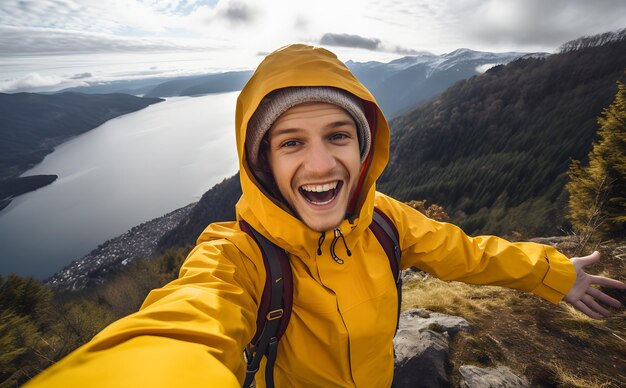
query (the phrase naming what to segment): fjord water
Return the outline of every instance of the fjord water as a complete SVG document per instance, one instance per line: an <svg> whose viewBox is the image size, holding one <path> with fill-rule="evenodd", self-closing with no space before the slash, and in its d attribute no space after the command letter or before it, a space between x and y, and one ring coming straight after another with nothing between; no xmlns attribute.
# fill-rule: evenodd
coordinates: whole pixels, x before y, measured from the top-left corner
<svg viewBox="0 0 626 388"><path fill-rule="evenodd" d="M98 127L61 145L41 163L22 175L55 174L60 177L50 185L18 197L7 207L0 212L0 274L16 273L22 275L30 275L43 279L53 274L72 261L81 257L108 239L118 236L134 226L199 200L202 194L224 178L233 175L238 169L234 130L234 114L237 92L193 97L176 97L135 112L113 119Z"/></svg>

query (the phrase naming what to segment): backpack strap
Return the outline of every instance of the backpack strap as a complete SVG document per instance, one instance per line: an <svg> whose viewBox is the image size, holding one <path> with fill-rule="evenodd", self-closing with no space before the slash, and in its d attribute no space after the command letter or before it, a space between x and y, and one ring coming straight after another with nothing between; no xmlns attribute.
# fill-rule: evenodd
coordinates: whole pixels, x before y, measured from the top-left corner
<svg viewBox="0 0 626 388"><path fill-rule="evenodd" d="M242 219L240 223L241 229L253 238L261 250L266 272L266 280L257 317L257 330L250 344L245 351L247 361L246 376L243 386L246 388L250 386L258 369L263 356L267 356L266 371L266 387L274 387L273 368L277 353L278 341L284 333L291 314L293 294L293 283L291 269L287 253L271 242L266 237L259 233Z"/></svg>
<svg viewBox="0 0 626 388"><path fill-rule="evenodd" d="M383 248L388 258L392 273L396 284L398 301L396 331L397 332L399 323L402 295L402 279L400 275L400 270L401 250L399 244L399 235L394 223L378 208L374 208L373 221L369 227Z"/></svg>

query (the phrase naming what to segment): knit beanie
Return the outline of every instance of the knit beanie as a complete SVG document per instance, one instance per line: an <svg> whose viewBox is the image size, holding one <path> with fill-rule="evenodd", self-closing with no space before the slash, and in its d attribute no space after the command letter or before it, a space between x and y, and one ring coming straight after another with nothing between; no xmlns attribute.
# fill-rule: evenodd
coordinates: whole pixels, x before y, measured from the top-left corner
<svg viewBox="0 0 626 388"><path fill-rule="evenodd" d="M299 104L310 102L320 102L333 104L347 111L352 117L356 124L360 150L360 159L363 164L369 152L371 143L371 132L364 112L362 100L350 93L340 89L331 87L288 87L273 91L263 99L249 121L246 136L246 152L248 164L257 177L262 181L266 180L265 166L260 165L259 154L262 140L273 124L285 111Z"/></svg>

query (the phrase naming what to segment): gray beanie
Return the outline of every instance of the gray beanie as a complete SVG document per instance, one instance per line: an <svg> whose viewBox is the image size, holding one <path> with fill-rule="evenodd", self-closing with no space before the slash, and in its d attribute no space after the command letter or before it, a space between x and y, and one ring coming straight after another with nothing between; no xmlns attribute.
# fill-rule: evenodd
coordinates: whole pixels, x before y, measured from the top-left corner
<svg viewBox="0 0 626 388"><path fill-rule="evenodd" d="M276 90L267 95L261 102L249 121L246 136L246 152L249 166L258 175L263 175L263 166L259 166L259 153L262 140L273 124L285 111L299 104L310 102L322 102L336 105L347 111L352 117L356 123L360 150L360 159L362 164L370 151L371 139L370 129L364 113L362 101L357 97L341 89L330 87L289 87Z"/></svg>

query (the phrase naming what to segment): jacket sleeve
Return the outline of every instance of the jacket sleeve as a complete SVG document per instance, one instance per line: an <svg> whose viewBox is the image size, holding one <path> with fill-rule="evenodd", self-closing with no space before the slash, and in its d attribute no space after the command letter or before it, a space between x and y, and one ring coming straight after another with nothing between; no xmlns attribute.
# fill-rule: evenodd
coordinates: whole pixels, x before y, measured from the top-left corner
<svg viewBox="0 0 626 388"><path fill-rule="evenodd" d="M411 207L380 194L377 203L395 222L399 233L402 252L402 269L415 266L446 281L459 281L474 284L503 286L531 292L553 303L559 303L573 285L576 275L575 270L570 260L551 246L527 242L513 243L495 236L485 236L469 237L457 226L432 220Z"/></svg>
<svg viewBox="0 0 626 388"><path fill-rule="evenodd" d="M200 244L192 251L182 267L179 279L151 292L138 312L112 323L86 344L29 382L28 387L135 387L139 386L186 387L206 386L227 387L241 387L245 373L245 363L241 352L254 333L258 306L257 295L261 295L259 276L265 275L231 243L225 240L215 240Z"/></svg>

